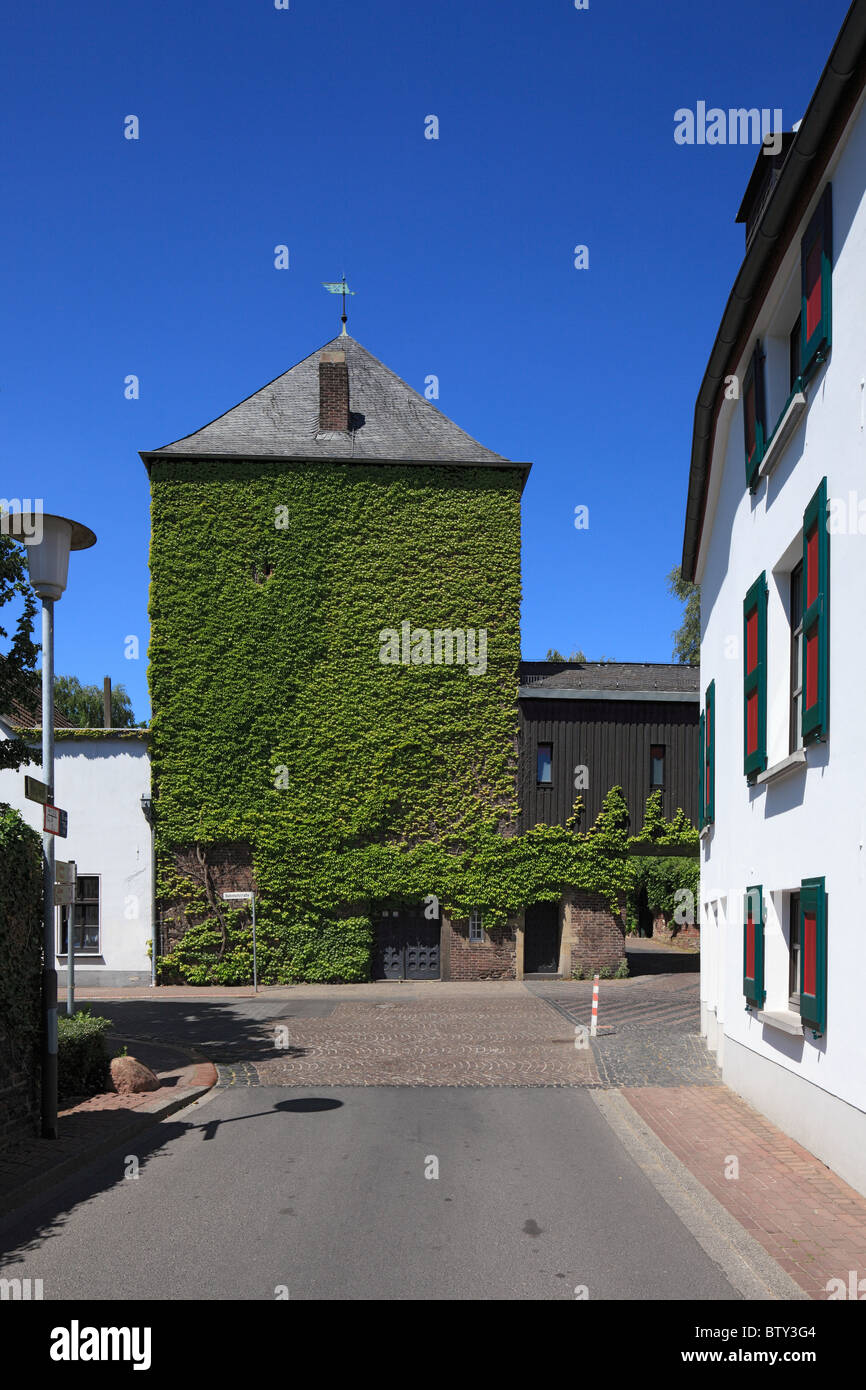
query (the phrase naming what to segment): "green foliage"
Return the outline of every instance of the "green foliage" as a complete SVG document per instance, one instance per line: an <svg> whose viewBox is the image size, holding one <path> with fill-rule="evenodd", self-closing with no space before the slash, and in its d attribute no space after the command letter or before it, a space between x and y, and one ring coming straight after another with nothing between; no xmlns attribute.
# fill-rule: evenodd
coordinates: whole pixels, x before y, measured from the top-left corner
<svg viewBox="0 0 866 1390"><path fill-rule="evenodd" d="M31 702L34 686L34 668L40 650L33 639L33 623L37 608L36 597L29 583L24 547L0 531L0 610L9 602L15 603L19 610L13 633L0 624L0 714L8 714L13 701ZM17 768L30 759L30 753L22 739L0 739L0 768Z"/></svg>
<svg viewBox="0 0 866 1390"><path fill-rule="evenodd" d="M623 979L628 978L630 973L629 970L628 960L625 955L614 973L614 979Z"/></svg>
<svg viewBox="0 0 866 1390"><path fill-rule="evenodd" d="M520 583L519 474L508 467L452 471L444 467L161 460L153 468L150 674L159 902L181 939L160 960L160 978L195 983L247 983L252 975L251 922L178 870L178 854L196 847L249 845L257 893L258 967L262 981L362 979L369 975L372 915L383 904L435 897L455 917L477 906L493 928L530 902L556 899L567 884L602 893L614 905L628 887L627 812L620 788L612 790L595 826L585 833L543 825L517 836L516 763ZM407 620L415 627L487 629L487 670L472 675L464 665L382 665L380 633ZM275 528L276 508L288 507L289 529Z"/></svg>
<svg viewBox="0 0 866 1390"><path fill-rule="evenodd" d="M104 721L104 697L102 687L95 685L84 685L74 676L55 676L54 691L56 710L81 728L92 729L102 728ZM135 728L135 718L130 698L124 684L112 685L111 700L111 719L113 728Z"/></svg>
<svg viewBox="0 0 866 1390"><path fill-rule="evenodd" d="M630 860L631 884L626 903L626 924L628 932L633 933L638 929L639 902L642 891L646 893L647 904L653 915L662 913L670 923L677 909L682 917L684 906L695 909L699 898L700 866L698 857L670 856L635 856ZM690 846L699 844L699 833L680 807L671 821L665 820L662 811L662 793L656 790L647 800L643 827L638 835L630 838L629 845L639 846L648 842L663 845ZM676 896L684 891L692 895L687 899Z"/></svg>
<svg viewBox="0 0 866 1390"><path fill-rule="evenodd" d="M60 1015L58 1019L58 1092L60 1097L79 1096L97 1094L107 1090L110 1077L106 1035L113 1025L110 1020L80 1010L71 1017Z"/></svg>
<svg viewBox="0 0 866 1390"><path fill-rule="evenodd" d="M4 803L0 803L0 1089L16 1088L16 1096L8 1100L8 1111L25 1123L38 1109L38 1090L41 1001L41 969L42 863L40 838L23 820L17 812Z"/></svg>
<svg viewBox="0 0 866 1390"><path fill-rule="evenodd" d="M700 589L698 585L683 578L680 566L675 566L667 576L668 590L673 596L684 604L681 625L672 635L674 640L674 658L678 663L696 665L700 662Z"/></svg>
<svg viewBox="0 0 866 1390"><path fill-rule="evenodd" d="M569 656L565 656L557 649L549 648L544 659L551 662L586 662L587 658L581 649L574 650Z"/></svg>

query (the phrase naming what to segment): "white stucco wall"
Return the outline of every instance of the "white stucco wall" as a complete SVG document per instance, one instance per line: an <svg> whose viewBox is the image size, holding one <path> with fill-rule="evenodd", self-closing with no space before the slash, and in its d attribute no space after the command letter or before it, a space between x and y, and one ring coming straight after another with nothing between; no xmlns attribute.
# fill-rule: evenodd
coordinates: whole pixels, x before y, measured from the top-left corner
<svg viewBox="0 0 866 1390"><path fill-rule="evenodd" d="M92 874L100 876L100 956L93 957L76 956L75 973L78 982L119 984L150 981L151 964L147 949L152 932L151 831L140 804L141 795L150 795L150 764L145 739L103 736L93 739L57 739L55 746L55 803L68 812L68 838L55 840L56 858L75 861L79 875ZM33 828L42 833L42 807L24 798L24 774L43 779L39 763L24 766L18 771L0 770L0 800L13 806ZM65 979L65 957L57 957L57 968ZM0 725L0 738L7 736Z"/></svg>
<svg viewBox="0 0 866 1390"><path fill-rule="evenodd" d="M803 511L825 475L830 498L866 500L866 213L866 121L861 103L776 276L737 372L742 381L756 338L768 341L768 429L772 430L787 392L778 368L780 344L768 335L799 295L800 237L827 181L833 184L832 350L829 358L807 387L808 408L773 474L750 496L745 483L742 402L724 404L717 431L708 504L696 577L702 586L701 691L716 680L715 824L702 843L702 920L726 898L727 920L702 932L702 1014L708 1041L725 1055L725 1039L735 1042L737 1089L767 1110L767 1098L788 1096L775 1118L795 1133L797 1108L811 1105L809 1087L819 1087L861 1118L866 1110L866 1048L864 888L866 884L866 731L864 721L866 594L866 534L830 534L830 680L828 741L807 749L807 767L775 783L749 788L743 770L743 689L742 606L747 590L763 569L769 585L767 755L769 767L788 755L789 668L788 573L802 553ZM763 884L766 909L765 1010L787 1009L788 954L783 893L798 889L802 878L825 875L828 898L828 987L826 1036L799 1038L760 1021L745 1009L742 975L742 894L747 885ZM866 1190L866 1128L859 1162L843 1159L847 1179ZM833 1150L833 1124L823 1111L824 1139L811 1129L803 1142ZM846 1130L845 1152L851 1154L851 1113L840 1109L837 1131ZM805 1083L800 1092L779 1081L778 1067ZM749 1054L774 1066L748 1065Z"/></svg>

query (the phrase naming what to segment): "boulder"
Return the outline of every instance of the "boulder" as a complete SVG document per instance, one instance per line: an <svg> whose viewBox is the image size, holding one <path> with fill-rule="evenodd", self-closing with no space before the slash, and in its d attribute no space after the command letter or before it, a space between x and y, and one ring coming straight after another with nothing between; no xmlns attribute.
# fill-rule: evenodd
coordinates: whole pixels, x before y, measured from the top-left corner
<svg viewBox="0 0 866 1390"><path fill-rule="evenodd" d="M113 1059L110 1064L111 1077L114 1090L120 1094L131 1094L151 1091L159 1089L161 1083L153 1071L132 1056L120 1056Z"/></svg>

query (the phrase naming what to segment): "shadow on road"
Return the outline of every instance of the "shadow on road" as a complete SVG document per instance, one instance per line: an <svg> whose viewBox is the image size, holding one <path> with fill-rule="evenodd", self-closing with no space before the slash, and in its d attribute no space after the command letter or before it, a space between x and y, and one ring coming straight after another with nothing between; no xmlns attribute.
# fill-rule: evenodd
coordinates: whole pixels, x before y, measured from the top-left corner
<svg viewBox="0 0 866 1390"><path fill-rule="evenodd" d="M110 1018L114 1025L113 1032L125 1040L144 1039L153 1044L176 1044L198 1051L213 1063L254 1062L273 1058L275 1052L292 1055L290 1039L277 1037L277 1024L285 1022L290 1028L292 1018L327 1017L337 1005L333 1000L203 1000L92 1000L88 1002L93 1014Z"/></svg>
<svg viewBox="0 0 866 1390"><path fill-rule="evenodd" d="M173 1144L183 1137L194 1137L198 1132L203 1141L213 1140L223 1126L274 1116L302 1116L343 1107L344 1101L312 1095L277 1102L267 1109L215 1120L199 1119L194 1111L195 1119L167 1119L122 1141L116 1149L94 1161L92 1165L58 1184L46 1197L31 1200L17 1212L11 1212L0 1218L0 1269L6 1278L13 1277L15 1265L22 1263L28 1253L38 1250L46 1238L60 1233L78 1206L130 1180L129 1157L137 1159L137 1175L141 1178L152 1161L169 1153ZM96 1117L110 1130L112 1112L103 1112ZM255 1104L259 1096L257 1089L251 1088L248 1093L251 1104Z"/></svg>

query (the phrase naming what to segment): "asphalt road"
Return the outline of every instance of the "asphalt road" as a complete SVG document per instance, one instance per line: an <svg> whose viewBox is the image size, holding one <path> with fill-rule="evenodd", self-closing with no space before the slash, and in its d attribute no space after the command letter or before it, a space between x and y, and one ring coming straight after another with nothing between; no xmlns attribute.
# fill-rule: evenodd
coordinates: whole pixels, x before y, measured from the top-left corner
<svg viewBox="0 0 866 1390"><path fill-rule="evenodd" d="M582 1285L591 1299L710 1300L740 1296L675 1214L611 1129L587 1089L543 1087L401 1087L301 1088L254 1086L222 1089L145 1133L128 1148L140 1163L139 1178L124 1178L124 1153L110 1156L0 1228L3 1275L43 1279L44 1299L273 1299L282 1285L292 1300L573 1299ZM433 1157L438 1160L439 1178L425 1178Z"/></svg>

